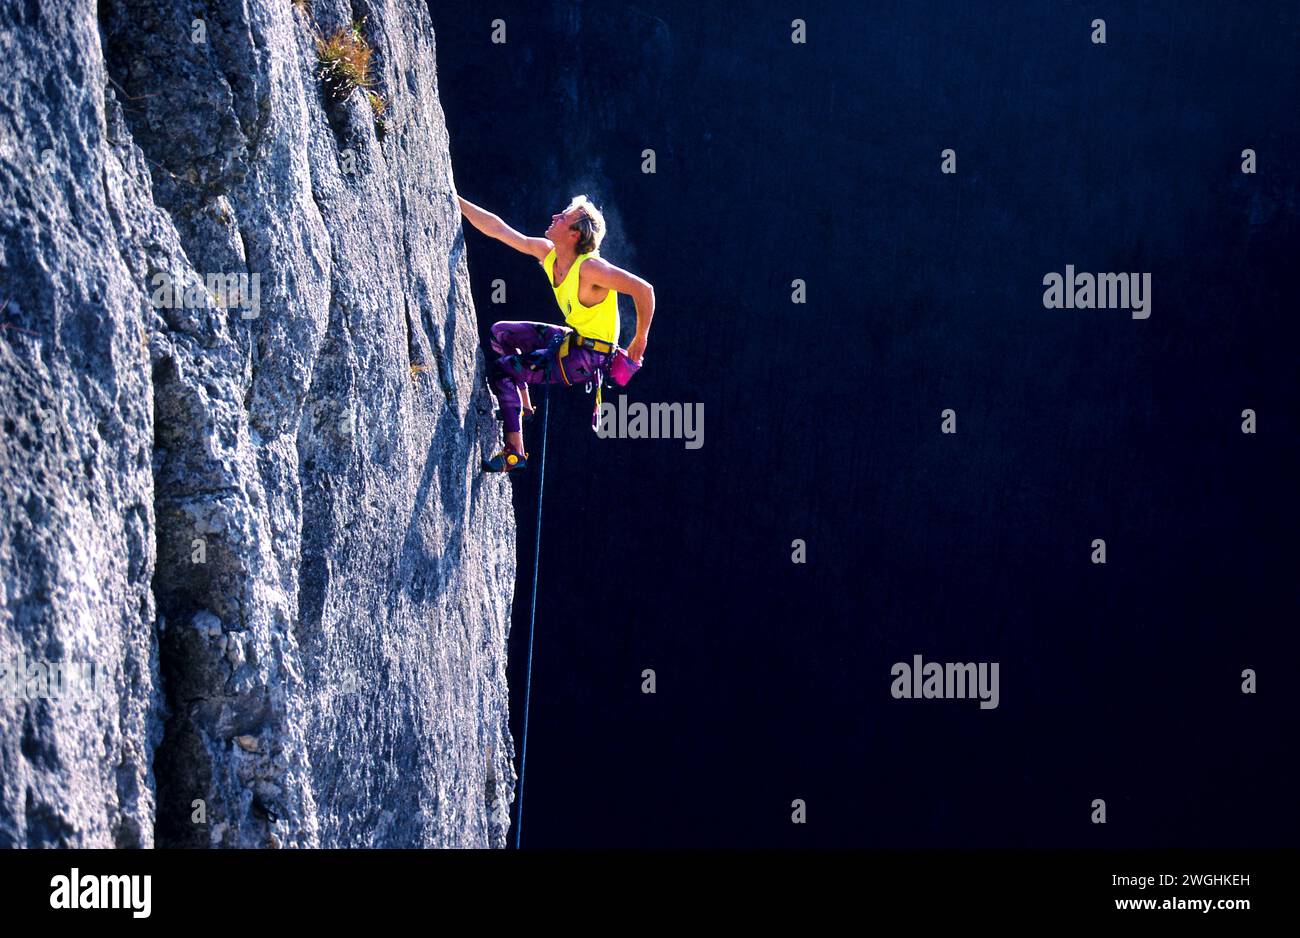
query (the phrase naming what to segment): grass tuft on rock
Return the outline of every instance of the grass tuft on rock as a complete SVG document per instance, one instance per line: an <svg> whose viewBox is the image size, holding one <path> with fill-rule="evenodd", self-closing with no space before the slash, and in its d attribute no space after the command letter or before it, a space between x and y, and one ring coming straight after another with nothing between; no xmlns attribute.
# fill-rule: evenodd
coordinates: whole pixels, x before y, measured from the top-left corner
<svg viewBox="0 0 1300 938"><path fill-rule="evenodd" d="M375 83L371 72L372 50L362 34L360 22L354 22L351 27L341 27L328 38L318 36L316 42L322 77L337 99L344 99L358 88L369 90Z"/></svg>

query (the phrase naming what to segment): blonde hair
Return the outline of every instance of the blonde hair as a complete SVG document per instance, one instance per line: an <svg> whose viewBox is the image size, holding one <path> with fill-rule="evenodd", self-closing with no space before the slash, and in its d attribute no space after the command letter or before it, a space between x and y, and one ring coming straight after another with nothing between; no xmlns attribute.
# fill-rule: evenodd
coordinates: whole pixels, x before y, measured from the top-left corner
<svg viewBox="0 0 1300 938"><path fill-rule="evenodd" d="M586 254L597 250L605 234L606 228L603 215L585 194L575 196L565 211L566 213L576 208L580 208L585 216L569 227L579 232L579 236L576 246L577 253Z"/></svg>

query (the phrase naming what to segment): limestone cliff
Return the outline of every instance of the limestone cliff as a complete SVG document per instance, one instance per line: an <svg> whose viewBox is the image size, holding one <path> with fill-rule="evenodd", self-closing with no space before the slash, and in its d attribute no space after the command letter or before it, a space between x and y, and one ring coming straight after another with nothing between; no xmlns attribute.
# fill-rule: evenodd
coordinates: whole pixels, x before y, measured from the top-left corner
<svg viewBox="0 0 1300 938"><path fill-rule="evenodd" d="M506 480L476 471L493 430L435 69L434 38L423 0L4 0L0 5L0 297L0 668L88 664L108 679L97 697L14 692L0 702L0 846L503 846L514 779L504 659L515 571L514 522ZM370 88L322 79L320 45L343 30L372 53Z"/></svg>

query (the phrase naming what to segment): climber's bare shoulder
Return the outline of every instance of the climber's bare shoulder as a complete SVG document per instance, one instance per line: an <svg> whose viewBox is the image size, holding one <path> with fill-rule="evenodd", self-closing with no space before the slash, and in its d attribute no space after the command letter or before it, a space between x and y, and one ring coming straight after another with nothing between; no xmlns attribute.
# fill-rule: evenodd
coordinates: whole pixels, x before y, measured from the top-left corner
<svg viewBox="0 0 1300 938"><path fill-rule="evenodd" d="M554 249L554 244L548 238L542 237L529 237L524 239L524 245L519 249L535 258L540 262L545 260L546 256Z"/></svg>
<svg viewBox="0 0 1300 938"><path fill-rule="evenodd" d="M555 246L549 238L532 238L516 232L516 236L508 242L511 247L523 254L536 258L540 261L546 260L546 255L551 253L551 249Z"/></svg>
<svg viewBox="0 0 1300 938"><path fill-rule="evenodd" d="M584 264L580 276L584 278L583 282L597 288L605 288L636 297L644 290L652 289L650 284L642 278L599 257L588 258Z"/></svg>

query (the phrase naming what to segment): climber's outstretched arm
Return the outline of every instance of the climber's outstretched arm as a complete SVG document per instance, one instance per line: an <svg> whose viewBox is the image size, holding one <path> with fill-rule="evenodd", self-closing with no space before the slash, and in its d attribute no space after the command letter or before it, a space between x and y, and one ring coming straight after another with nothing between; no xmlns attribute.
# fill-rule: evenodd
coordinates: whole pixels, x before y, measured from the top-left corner
<svg viewBox="0 0 1300 938"><path fill-rule="evenodd" d="M655 296L653 287L649 282L598 257L592 257L585 262L584 272L596 286L611 289L631 296L635 304L637 315L636 335L627 350L628 357L640 363L648 339L648 335L655 310Z"/></svg>
<svg viewBox="0 0 1300 938"><path fill-rule="evenodd" d="M473 226L486 235L502 242L518 251L543 260L554 246L549 239L528 237L512 228L498 216L479 207L457 195L462 214Z"/></svg>

